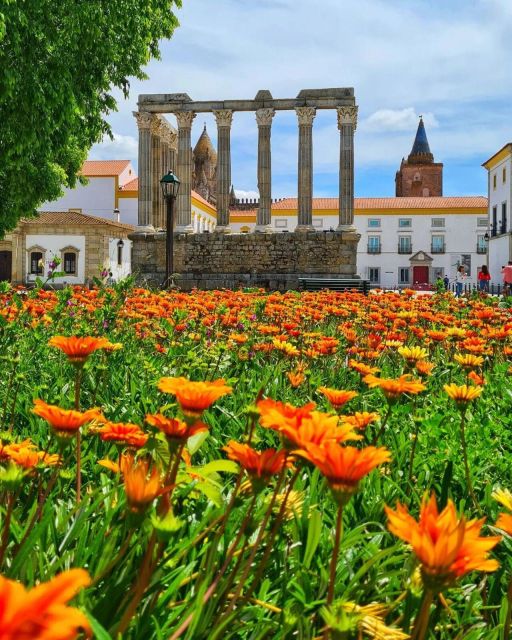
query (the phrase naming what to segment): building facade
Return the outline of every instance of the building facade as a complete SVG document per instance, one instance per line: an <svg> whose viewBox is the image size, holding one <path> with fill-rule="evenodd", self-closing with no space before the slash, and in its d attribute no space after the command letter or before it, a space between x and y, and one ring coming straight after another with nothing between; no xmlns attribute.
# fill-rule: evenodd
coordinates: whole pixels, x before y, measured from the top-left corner
<svg viewBox="0 0 512 640"><path fill-rule="evenodd" d="M511 217L512 195L512 143L508 143L484 163L483 167L488 170L488 198L489 252L489 269L491 274L492 282L502 283L501 269L512 259L512 226Z"/></svg>

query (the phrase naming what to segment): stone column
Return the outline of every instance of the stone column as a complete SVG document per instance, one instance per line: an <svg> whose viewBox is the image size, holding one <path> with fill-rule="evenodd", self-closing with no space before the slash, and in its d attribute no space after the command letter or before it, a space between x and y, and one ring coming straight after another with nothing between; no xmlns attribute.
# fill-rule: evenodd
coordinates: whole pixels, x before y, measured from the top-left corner
<svg viewBox="0 0 512 640"><path fill-rule="evenodd" d="M176 174L177 170L177 140L178 136L176 132L172 129L168 129L167 134L167 139L169 151L168 160L167 165L168 163L169 170Z"/></svg>
<svg viewBox="0 0 512 640"><path fill-rule="evenodd" d="M138 231L143 232L150 232L155 230L151 225L152 207L152 164L151 141L151 124L153 117L149 112L132 112L136 119L139 133L138 160L139 185L138 192Z"/></svg>
<svg viewBox="0 0 512 640"><path fill-rule="evenodd" d="M176 174L181 183L176 203L176 231L183 233L193 233L193 228L191 222L191 201L192 167L191 126L196 114L193 112L181 112L176 114L178 125L178 148L177 169Z"/></svg>
<svg viewBox="0 0 512 640"><path fill-rule="evenodd" d="M258 126L258 174L259 206L257 212L257 219L254 232L272 232L271 217L271 146L270 142L271 136L271 123L275 113L274 108L263 108L256 111L256 118Z"/></svg>
<svg viewBox="0 0 512 640"><path fill-rule="evenodd" d="M232 110L214 110L213 112L216 119L218 132L218 154L216 174L217 182L216 197L217 219L217 225L215 231L225 233L230 231L229 210L231 179L230 132L233 114Z"/></svg>
<svg viewBox="0 0 512 640"><path fill-rule="evenodd" d="M298 157L298 223L295 230L301 232L313 231L312 218L313 174L313 160L312 131L313 121L317 110L313 107L297 107L296 110L299 126Z"/></svg>
<svg viewBox="0 0 512 640"><path fill-rule="evenodd" d="M170 169L168 165L169 148L168 144L167 129L164 124L161 129L160 144L160 180L163 175L167 174ZM166 228L166 203L163 197L161 186L159 184L160 202L159 215L161 223L161 228Z"/></svg>
<svg viewBox="0 0 512 640"><path fill-rule="evenodd" d="M152 211L151 224L157 229L162 227L162 221L160 217L161 205L163 198L160 185L161 173L161 141L160 137L161 131L161 120L157 117L153 118L151 125L152 173Z"/></svg>
<svg viewBox="0 0 512 640"><path fill-rule="evenodd" d="M356 230L354 224L354 144L353 142L354 134L357 124L357 118L358 106L350 107L337 107L338 128L340 131L340 157L339 180L339 222L337 230L354 232Z"/></svg>

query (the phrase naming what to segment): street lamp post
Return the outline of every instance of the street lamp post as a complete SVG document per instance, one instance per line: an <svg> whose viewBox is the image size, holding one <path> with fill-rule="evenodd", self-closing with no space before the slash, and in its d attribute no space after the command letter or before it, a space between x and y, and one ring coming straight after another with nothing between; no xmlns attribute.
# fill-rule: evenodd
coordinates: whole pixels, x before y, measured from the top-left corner
<svg viewBox="0 0 512 640"><path fill-rule="evenodd" d="M165 279L163 284L163 288L169 288L172 281L173 267L173 240L174 218L174 203L179 191L180 182L176 175L170 171L163 176L160 182L164 199L166 202L166 264Z"/></svg>
<svg viewBox="0 0 512 640"><path fill-rule="evenodd" d="M485 245L486 259L486 266L488 270L489 268L489 243L490 237L488 232L486 232L484 236Z"/></svg>

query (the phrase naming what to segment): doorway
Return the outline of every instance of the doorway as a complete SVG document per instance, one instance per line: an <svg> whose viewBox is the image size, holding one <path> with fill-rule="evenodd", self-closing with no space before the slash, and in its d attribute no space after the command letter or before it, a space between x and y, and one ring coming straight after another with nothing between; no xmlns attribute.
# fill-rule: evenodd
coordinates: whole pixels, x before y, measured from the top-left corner
<svg viewBox="0 0 512 640"><path fill-rule="evenodd" d="M12 251L0 251L0 281L11 281L12 275Z"/></svg>
<svg viewBox="0 0 512 640"><path fill-rule="evenodd" d="M429 266L413 266L413 284L429 284Z"/></svg>

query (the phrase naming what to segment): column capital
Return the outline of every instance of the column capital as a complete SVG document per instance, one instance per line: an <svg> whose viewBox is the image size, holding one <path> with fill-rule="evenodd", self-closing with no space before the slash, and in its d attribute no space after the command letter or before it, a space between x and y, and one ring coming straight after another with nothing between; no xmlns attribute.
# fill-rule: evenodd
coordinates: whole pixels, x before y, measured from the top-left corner
<svg viewBox="0 0 512 640"><path fill-rule="evenodd" d="M177 119L179 129L187 128L191 128L193 120L196 116L196 112L189 111L187 112L179 112L175 114Z"/></svg>
<svg viewBox="0 0 512 640"><path fill-rule="evenodd" d="M258 126L267 126L271 125L272 120L275 114L275 110L272 108L263 108L256 110L255 115L256 113L256 118Z"/></svg>
<svg viewBox="0 0 512 640"><path fill-rule="evenodd" d="M141 111L143 112L134 111L133 114L136 120L137 124L139 130L149 130L154 117L152 113Z"/></svg>
<svg viewBox="0 0 512 640"><path fill-rule="evenodd" d="M345 106L337 108L337 112L338 128L339 130L344 125L348 125L352 124L355 131L357 124L358 106Z"/></svg>
<svg viewBox="0 0 512 640"><path fill-rule="evenodd" d="M177 133L169 128L170 127L165 127L161 135L163 141L168 144L171 148L175 148L176 147L177 139Z"/></svg>
<svg viewBox="0 0 512 640"><path fill-rule="evenodd" d="M313 124L313 121L316 115L316 108L312 107L296 107L295 110L297 114L299 125L307 125L309 126Z"/></svg>
<svg viewBox="0 0 512 640"><path fill-rule="evenodd" d="M162 138L162 133L163 135L165 125L162 122L159 117L153 117L150 123L150 129L152 134L157 137Z"/></svg>
<svg viewBox="0 0 512 640"><path fill-rule="evenodd" d="M215 117L216 121L218 127L231 127L232 119L233 115L233 111L228 109L221 110L212 110Z"/></svg>

